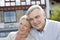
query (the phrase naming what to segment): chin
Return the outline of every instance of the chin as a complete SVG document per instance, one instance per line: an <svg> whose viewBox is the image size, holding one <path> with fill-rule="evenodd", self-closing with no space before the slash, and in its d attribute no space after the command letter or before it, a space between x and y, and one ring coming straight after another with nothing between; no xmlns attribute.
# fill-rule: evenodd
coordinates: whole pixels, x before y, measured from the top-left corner
<svg viewBox="0 0 60 40"><path fill-rule="evenodd" d="M40 28L36 28L39 30L40 30Z"/></svg>
<svg viewBox="0 0 60 40"><path fill-rule="evenodd" d="M43 28L41 27L36 28L39 30Z"/></svg>
<svg viewBox="0 0 60 40"><path fill-rule="evenodd" d="M41 28L34 28L38 30Z"/></svg>

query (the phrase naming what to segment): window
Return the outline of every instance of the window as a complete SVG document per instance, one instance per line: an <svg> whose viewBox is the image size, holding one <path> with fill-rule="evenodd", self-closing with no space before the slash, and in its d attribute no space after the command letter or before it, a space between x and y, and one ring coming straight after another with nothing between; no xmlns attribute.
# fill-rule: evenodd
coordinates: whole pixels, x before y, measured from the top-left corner
<svg viewBox="0 0 60 40"><path fill-rule="evenodd" d="M15 6L15 2L11 2L11 6Z"/></svg>
<svg viewBox="0 0 60 40"><path fill-rule="evenodd" d="M16 4L16 0L5 0L5 6L15 6Z"/></svg>
<svg viewBox="0 0 60 40"><path fill-rule="evenodd" d="M14 1L16 0L12 0L10 1Z"/></svg>
<svg viewBox="0 0 60 40"><path fill-rule="evenodd" d="M16 0L16 5L20 5L20 0Z"/></svg>
<svg viewBox="0 0 60 40"><path fill-rule="evenodd" d="M7 37L9 33L10 32L0 32L0 38Z"/></svg>
<svg viewBox="0 0 60 40"><path fill-rule="evenodd" d="M10 6L10 2L8 2L7 1L6 6Z"/></svg>
<svg viewBox="0 0 60 40"><path fill-rule="evenodd" d="M8 11L4 12L4 22L16 22L16 12L14 11Z"/></svg>
<svg viewBox="0 0 60 40"><path fill-rule="evenodd" d="M8 1L10 0L5 0Z"/></svg>
<svg viewBox="0 0 60 40"><path fill-rule="evenodd" d="M26 0L19 0L22 2L26 2Z"/></svg>
<svg viewBox="0 0 60 40"><path fill-rule="evenodd" d="M36 0L32 0L30 1L34 1Z"/></svg>

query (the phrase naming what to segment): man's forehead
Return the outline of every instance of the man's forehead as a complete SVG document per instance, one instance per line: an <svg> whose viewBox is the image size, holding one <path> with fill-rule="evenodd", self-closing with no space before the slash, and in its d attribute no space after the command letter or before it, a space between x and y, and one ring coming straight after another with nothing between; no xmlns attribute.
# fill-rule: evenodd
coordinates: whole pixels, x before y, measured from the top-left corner
<svg viewBox="0 0 60 40"><path fill-rule="evenodd" d="M33 11L28 15L29 18L37 16L44 16L44 13L40 12L41 11L37 9Z"/></svg>
<svg viewBox="0 0 60 40"><path fill-rule="evenodd" d="M28 15L32 12L36 10L40 10L39 11L41 10L37 8L30 10L28 14Z"/></svg>
<svg viewBox="0 0 60 40"><path fill-rule="evenodd" d="M30 13L32 14L28 15L28 18L37 17L35 16L40 16L41 14L37 12L38 13Z"/></svg>
<svg viewBox="0 0 60 40"><path fill-rule="evenodd" d="M37 16L41 16L39 15L33 15L35 16L28 17L28 19L32 18L36 18Z"/></svg>

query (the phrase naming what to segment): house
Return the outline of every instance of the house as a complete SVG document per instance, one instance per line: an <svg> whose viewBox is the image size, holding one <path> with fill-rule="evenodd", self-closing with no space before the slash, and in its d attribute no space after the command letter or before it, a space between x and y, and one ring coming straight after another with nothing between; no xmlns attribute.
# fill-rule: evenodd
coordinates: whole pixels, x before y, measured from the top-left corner
<svg viewBox="0 0 60 40"><path fill-rule="evenodd" d="M6 37L8 33L9 35L9 32L18 30L17 29L17 27L19 20L20 17L26 14L27 9L32 5L39 5L45 10L47 14L47 18L49 18L49 0L27 0L29 1L25 0L18 0L20 1L16 0L4 0L4 5L2 6L0 6L0 37ZM2 4L3 4L3 3L2 2ZM4 35L3 36L3 34L4 34Z"/></svg>

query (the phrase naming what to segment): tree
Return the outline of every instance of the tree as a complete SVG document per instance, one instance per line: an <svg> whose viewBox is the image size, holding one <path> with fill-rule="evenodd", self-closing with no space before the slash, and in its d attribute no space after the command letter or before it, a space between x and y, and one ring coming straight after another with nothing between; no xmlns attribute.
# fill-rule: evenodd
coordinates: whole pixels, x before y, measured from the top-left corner
<svg viewBox="0 0 60 40"><path fill-rule="evenodd" d="M58 7L54 7L53 10L53 12L50 16L51 19L53 20L60 21L60 9Z"/></svg>

